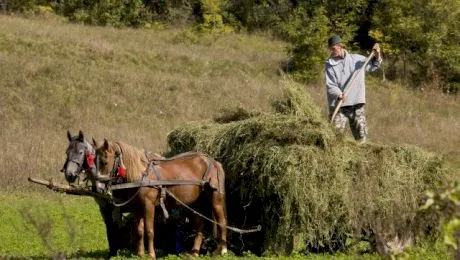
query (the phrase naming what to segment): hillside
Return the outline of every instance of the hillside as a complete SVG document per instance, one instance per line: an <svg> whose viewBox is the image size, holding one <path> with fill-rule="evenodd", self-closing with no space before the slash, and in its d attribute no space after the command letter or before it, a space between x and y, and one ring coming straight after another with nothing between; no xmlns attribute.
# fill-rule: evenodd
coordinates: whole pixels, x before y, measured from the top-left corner
<svg viewBox="0 0 460 260"><path fill-rule="evenodd" d="M2 123L0 162L3 166L0 172L4 185L22 186L28 176L62 178L58 172L64 161L64 154L67 143L66 130L73 132L80 130L98 140L104 138L119 140L157 152L166 151L166 134L189 121L208 119L217 116L222 110L237 107L259 111L268 110L271 101L280 95L280 77L277 72L280 63L286 56L283 43L260 36L238 34L221 36L198 36L188 31L151 29L145 30L104 28L68 24L54 19L26 19L0 15L0 119ZM436 91L414 93L401 86L389 83L381 84L380 77L368 79L368 118L371 141L385 143L405 143L414 144L445 155L454 169L460 168L460 135L460 105L455 96L444 96ZM306 87L324 111L324 89L320 84Z"/></svg>

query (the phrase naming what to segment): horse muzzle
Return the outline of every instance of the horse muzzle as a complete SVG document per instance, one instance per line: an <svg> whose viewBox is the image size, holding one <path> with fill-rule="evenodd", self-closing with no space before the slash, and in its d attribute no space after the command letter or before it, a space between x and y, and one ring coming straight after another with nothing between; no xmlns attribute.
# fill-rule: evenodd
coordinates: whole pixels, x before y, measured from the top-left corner
<svg viewBox="0 0 460 260"><path fill-rule="evenodd" d="M66 181L70 183L74 183L76 180L78 176L77 174L70 172L65 172L65 177Z"/></svg>

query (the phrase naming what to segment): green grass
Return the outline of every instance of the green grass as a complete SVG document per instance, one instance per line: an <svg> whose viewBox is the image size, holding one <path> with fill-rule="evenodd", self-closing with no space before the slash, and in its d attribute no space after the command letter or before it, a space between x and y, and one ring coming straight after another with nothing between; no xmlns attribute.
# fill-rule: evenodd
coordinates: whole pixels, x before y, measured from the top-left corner
<svg viewBox="0 0 460 260"><path fill-rule="evenodd" d="M108 252L103 223L95 202L90 198L50 193L37 193L18 195L0 192L0 223L4 223L0 227L0 257L44 259L61 253L70 258L87 259L104 258ZM200 256L199 259L275 259L279 260L288 259L309 259L314 260L335 259L339 260L358 259L382 259L378 255L366 253L358 247L346 253L324 254L302 254L298 253L291 256L268 256L258 257L248 253L239 258L230 252L228 256L222 257ZM449 255L441 243L421 243L420 245L410 250L406 257L410 259L447 259ZM120 252L118 256L112 259L137 259L133 252L125 250ZM157 252L159 259L184 259L184 255L166 255L160 251ZM32 222L38 223L33 226Z"/></svg>
<svg viewBox="0 0 460 260"><path fill-rule="evenodd" d="M0 227L0 257L31 258L40 259L50 257L59 253L63 253L69 258L88 259L103 258L108 252L103 223L96 205L91 198L57 194L48 192L19 195L7 194L0 192L0 223L4 223ZM365 253L357 246L352 252L331 254L295 254L291 256L271 256L257 257L249 253L240 258L231 253L225 257L200 256L200 259L275 259L279 260L288 259L309 259L314 260L335 259L339 260L358 259L382 259L378 255ZM404 259L446 259L450 257L442 243L424 242L409 250ZM115 259L137 259L131 251L122 251ZM183 255L176 256L172 255L167 255L157 252L160 259L183 259ZM33 226L27 214L35 219L33 220L40 224ZM50 245L45 247L44 240Z"/></svg>
<svg viewBox="0 0 460 260"><path fill-rule="evenodd" d="M0 256L9 257L45 257L54 255L61 252L67 255L78 254L82 256L104 255L107 249L107 245L104 226L96 204L92 198L75 197L56 194L33 193L20 195L0 194L0 206L2 210L0 214L0 222L5 224L0 226Z"/></svg>

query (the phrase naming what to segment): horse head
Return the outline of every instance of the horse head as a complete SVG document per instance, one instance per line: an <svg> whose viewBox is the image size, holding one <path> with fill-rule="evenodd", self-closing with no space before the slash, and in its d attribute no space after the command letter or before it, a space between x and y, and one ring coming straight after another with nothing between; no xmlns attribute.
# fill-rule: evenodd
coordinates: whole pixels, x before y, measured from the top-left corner
<svg viewBox="0 0 460 260"><path fill-rule="evenodd" d="M106 139L104 139L104 143L100 146L96 148L96 180L105 181L115 177L121 178L129 182L135 181L140 179L148 163L148 159L146 156L145 151L121 142L110 142Z"/></svg>
<svg viewBox="0 0 460 260"><path fill-rule="evenodd" d="M69 183L73 183L79 178L80 174L84 171L90 176L92 172L95 168L94 167L95 150L92 144L87 141L86 140L82 131L81 130L77 136L72 136L68 130L67 135L69 142L66 152L66 162L61 170L64 174L66 179ZM95 143L94 138L92 143Z"/></svg>
<svg viewBox="0 0 460 260"><path fill-rule="evenodd" d="M99 147L96 148L96 169L97 173L96 173L100 178L109 177L115 166L115 152L111 147L111 146L107 140L108 139L104 139L104 143Z"/></svg>

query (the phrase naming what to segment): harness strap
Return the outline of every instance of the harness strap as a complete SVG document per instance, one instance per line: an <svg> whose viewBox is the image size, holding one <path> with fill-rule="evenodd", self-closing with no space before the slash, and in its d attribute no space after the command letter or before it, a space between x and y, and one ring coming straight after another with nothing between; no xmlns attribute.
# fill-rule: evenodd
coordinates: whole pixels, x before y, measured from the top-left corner
<svg viewBox="0 0 460 260"><path fill-rule="evenodd" d="M161 176L160 173L157 169L156 165L152 165L151 167L154 173L157 178L158 181L161 180Z"/></svg>
<svg viewBox="0 0 460 260"><path fill-rule="evenodd" d="M139 193L140 191L140 187L133 196L126 201L122 203L117 203L114 201L112 201L112 204L117 207L121 207L126 205L130 203ZM145 176L144 175L141 181L141 182L144 181Z"/></svg>
<svg viewBox="0 0 460 260"><path fill-rule="evenodd" d="M173 193L166 189L167 194L170 196L178 202L183 206L191 211L195 214L219 226L224 227L230 230L240 234L244 234L249 233L258 232L262 230L262 226L260 225L256 226L255 228L247 229L241 229L234 227L226 225L223 225L207 217L201 213L195 210L177 198Z"/></svg>
<svg viewBox="0 0 460 260"><path fill-rule="evenodd" d="M110 188L111 190L115 190L131 188L142 187L153 187L160 188L160 186L167 186L188 185L204 186L207 182L203 181L181 180L145 180L140 182L134 183L125 183L112 185Z"/></svg>
<svg viewBox="0 0 460 260"><path fill-rule="evenodd" d="M163 211L163 212L165 219L167 219L169 218L169 214L166 208L164 201L166 197L166 193L167 189L161 186L160 187L160 205Z"/></svg>
<svg viewBox="0 0 460 260"><path fill-rule="evenodd" d="M169 214L167 210L164 202L166 197L166 189L162 186L164 185L158 185L158 187L160 191L160 205L162 209L165 219L167 219L169 218ZM153 171L157 178L157 181L161 181L161 179L160 172L156 169L156 165L152 164L151 169L152 167Z"/></svg>

